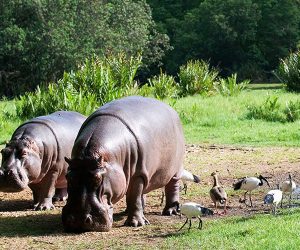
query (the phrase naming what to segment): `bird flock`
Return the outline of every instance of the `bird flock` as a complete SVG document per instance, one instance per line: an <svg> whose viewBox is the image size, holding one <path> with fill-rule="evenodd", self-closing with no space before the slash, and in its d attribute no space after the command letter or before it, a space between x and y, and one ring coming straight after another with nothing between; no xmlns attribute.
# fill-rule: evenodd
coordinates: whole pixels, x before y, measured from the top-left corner
<svg viewBox="0 0 300 250"><path fill-rule="evenodd" d="M188 230L190 230L192 222L192 218L199 218L199 224L198 228L202 230L202 221L201 216L217 214L219 215L223 215L227 213L227 205L228 197L226 191L220 184L218 174L214 171L211 175L213 183L212 187L209 192L210 197L214 205L214 211L200 204L193 202L187 202L179 206L180 216L186 216L186 220L179 230L181 230L189 221L189 226ZM291 174L288 174L288 179L276 185L277 187L268 191L265 195L263 201L266 205L270 207L270 213L276 215L278 206L280 203L281 209L284 197L288 200L288 207L290 207L292 199L294 198L298 199L300 195L300 187L293 180ZM244 190L245 192L243 198L238 201L243 204L244 202L245 206L253 207L252 196L252 191L264 185L265 182L270 189L270 185L267 179L261 175L257 177L244 177L237 180L237 182L233 183L233 190ZM185 195L187 190L187 181L198 183L200 183L200 178L193 174L185 170L184 169L181 179L184 185ZM218 211L221 205L223 206L223 210L221 213ZM249 203L247 203L247 193L249 197Z"/></svg>

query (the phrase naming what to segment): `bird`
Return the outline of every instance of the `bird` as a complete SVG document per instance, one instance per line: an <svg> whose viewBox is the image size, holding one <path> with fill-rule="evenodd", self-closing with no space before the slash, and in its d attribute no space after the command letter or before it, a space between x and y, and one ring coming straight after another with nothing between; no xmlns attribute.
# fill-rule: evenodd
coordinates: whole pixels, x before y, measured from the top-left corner
<svg viewBox="0 0 300 250"><path fill-rule="evenodd" d="M298 185L296 185L296 189L292 192L294 193L292 193L295 199L299 199L300 193L300 186Z"/></svg>
<svg viewBox="0 0 300 250"><path fill-rule="evenodd" d="M183 169L181 173L180 177L173 177L173 179L179 179L183 182L183 186L182 190L185 190L185 194L186 194L187 188L187 182L189 182L200 183L200 179L199 177L184 169ZM162 205L163 204L165 193L163 188L162 191L161 201L160 205Z"/></svg>
<svg viewBox="0 0 300 250"><path fill-rule="evenodd" d="M246 190L245 194L244 195L244 203L246 200L246 195L249 191L250 206L253 207L251 196L251 192L258 187L263 185L263 181L265 181L269 187L270 187L269 183L266 178L261 175L257 176L259 177L245 177L241 179L237 182L233 184L234 191L235 190ZM247 205L246 202L245 204Z"/></svg>
<svg viewBox="0 0 300 250"><path fill-rule="evenodd" d="M193 217L197 217L199 220L199 222L198 229L202 229L202 220L200 216L203 215L213 215L213 211L211 209L201 206L201 205L194 202L189 202L185 203L180 206L180 210L181 214L185 215L187 218L185 222L182 227L177 231L179 231L185 226L188 221L189 221L189 226L188 230L190 230L191 226L191 220Z"/></svg>
<svg viewBox="0 0 300 250"><path fill-rule="evenodd" d="M182 190L184 190L186 195L187 189L187 182L188 182L200 183L200 179L199 177L184 169L183 169L180 179L181 179L183 183L183 187Z"/></svg>
<svg viewBox="0 0 300 250"><path fill-rule="evenodd" d="M272 207L271 211L275 216L276 212L277 206L282 200L283 196L283 192L279 189L279 184L277 188L278 189L271 190L268 192L264 198L264 204L270 204Z"/></svg>
<svg viewBox="0 0 300 250"><path fill-rule="evenodd" d="M290 197L289 195L289 207L291 204L292 193L295 191L296 187L296 183L292 180L292 177L290 173L288 178L289 179L281 183L281 189L283 193L289 193ZM281 209L282 207L282 200L281 202Z"/></svg>
<svg viewBox="0 0 300 250"><path fill-rule="evenodd" d="M226 214L226 207L227 199L227 195L225 191L220 185L218 179L218 175L214 172L210 175L213 177L214 181L213 187L212 187L209 192L212 200L214 203L216 211L217 209L217 203L224 204L224 214Z"/></svg>

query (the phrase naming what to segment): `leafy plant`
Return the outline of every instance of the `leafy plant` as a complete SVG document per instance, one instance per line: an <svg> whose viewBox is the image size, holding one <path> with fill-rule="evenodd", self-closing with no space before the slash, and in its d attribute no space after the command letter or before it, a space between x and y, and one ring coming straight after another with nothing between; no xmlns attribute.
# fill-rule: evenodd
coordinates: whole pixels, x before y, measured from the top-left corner
<svg viewBox="0 0 300 250"><path fill-rule="evenodd" d="M280 62L278 70L274 72L275 76L282 82L285 83L288 90L293 91L300 92L300 49L298 52L292 53L287 57L285 59L281 59Z"/></svg>
<svg viewBox="0 0 300 250"><path fill-rule="evenodd" d="M163 99L167 97L176 97L177 93L177 89L176 82L173 76L170 76L166 74L161 71L159 75L155 76L150 79L148 79L151 94L156 98L161 99Z"/></svg>
<svg viewBox="0 0 300 250"><path fill-rule="evenodd" d="M111 55L103 58L93 57L85 61L84 65L81 65L77 71L72 71L64 74L63 78L56 83L51 83L47 86L38 87L36 91L32 93L27 93L19 98L21 100L16 104L17 115L24 117L30 117L47 114L59 110L73 110L87 115L103 104L112 100L118 98L138 92L138 87L134 78L137 71L141 64L141 56L127 58L125 54L119 54L115 56Z"/></svg>
<svg viewBox="0 0 300 250"><path fill-rule="evenodd" d="M196 60L194 61L192 60L187 62L187 64L180 67L180 70L178 75L179 79L179 95L184 96L198 94L208 94L214 90L214 85L217 80L219 72L216 68L210 67L209 63L202 60Z"/></svg>
<svg viewBox="0 0 300 250"><path fill-rule="evenodd" d="M286 120L283 113L280 109L280 105L278 102L278 96L269 96L263 103L262 105L258 106L253 105L247 107L248 112L246 116L249 119L260 119L268 121L276 121L285 122Z"/></svg>
<svg viewBox="0 0 300 250"><path fill-rule="evenodd" d="M237 75L236 73L225 79L220 79L220 83L215 85L216 90L222 95L225 96L233 96L238 95L241 91L247 87L250 82L249 80L245 80L240 83L237 82Z"/></svg>
<svg viewBox="0 0 300 250"><path fill-rule="evenodd" d="M288 122L294 122L299 119L300 119L300 101L292 102L294 101L290 101L286 103L286 108L284 109L284 113Z"/></svg>

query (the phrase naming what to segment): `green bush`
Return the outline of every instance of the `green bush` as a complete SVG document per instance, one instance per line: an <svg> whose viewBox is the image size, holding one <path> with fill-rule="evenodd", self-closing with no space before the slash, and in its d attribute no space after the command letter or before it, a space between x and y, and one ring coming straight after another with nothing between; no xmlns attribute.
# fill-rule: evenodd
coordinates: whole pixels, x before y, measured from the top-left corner
<svg viewBox="0 0 300 250"><path fill-rule="evenodd" d="M219 72L216 68L210 67L209 63L202 60L197 60L193 61L188 61L186 65L181 66L178 76L179 78L179 95L184 96L198 94L208 94L214 90L214 85L217 80Z"/></svg>
<svg viewBox="0 0 300 250"><path fill-rule="evenodd" d="M247 107L248 111L247 115L245 116L249 119L258 119L275 122L277 121L281 122L285 122L285 118L283 114L280 109L280 105L278 102L278 97L276 96L269 96L263 103L262 105L257 105L259 106L254 105L250 106Z"/></svg>
<svg viewBox="0 0 300 250"><path fill-rule="evenodd" d="M300 92L300 50L298 51L290 54L287 58L283 59L280 60L280 62L278 70L274 72L275 76L282 82L286 84L286 88L290 91L293 91Z"/></svg>
<svg viewBox="0 0 300 250"><path fill-rule="evenodd" d="M56 83L51 83L46 87L37 88L35 92L31 93L27 93L19 98L21 100L16 104L17 115L23 117L31 117L48 114L58 110L73 110L88 115L101 105L115 99L125 96L139 93L137 84L134 78L142 60L141 56L127 58L124 53L116 56L111 55L104 58L93 57L80 66L78 70L68 73L64 73L63 78Z"/></svg>
<svg viewBox="0 0 300 250"><path fill-rule="evenodd" d="M176 82L173 76L170 76L166 74L161 71L159 75L155 76L150 79L148 79L150 92L155 98L159 99L163 99L167 97L176 97L177 95L177 89Z"/></svg>
<svg viewBox="0 0 300 250"><path fill-rule="evenodd" d="M231 76L226 78L227 79L220 79L220 80L219 84L215 85L217 92L224 96L234 96L238 95L241 91L247 87L250 81L249 80L245 80L240 83L237 82L237 75L236 73Z"/></svg>
<svg viewBox="0 0 300 250"><path fill-rule="evenodd" d="M292 102L294 101L290 101L286 103L286 108L284 109L284 113L288 122L294 122L299 119L300 119L300 101Z"/></svg>

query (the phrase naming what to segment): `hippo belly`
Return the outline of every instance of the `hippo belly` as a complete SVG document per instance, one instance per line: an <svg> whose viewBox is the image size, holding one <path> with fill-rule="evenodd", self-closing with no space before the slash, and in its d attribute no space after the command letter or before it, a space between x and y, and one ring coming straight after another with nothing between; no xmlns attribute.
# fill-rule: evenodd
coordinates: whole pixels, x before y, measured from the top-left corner
<svg viewBox="0 0 300 250"><path fill-rule="evenodd" d="M19 192L29 186L33 192L34 206L35 210L53 209L52 199L56 191L56 199L64 199L66 196L66 182L65 175L67 171L67 165L63 158L71 155L72 147L78 132L86 117L76 112L59 111L46 116L41 116L28 121L18 127L13 134L10 140L2 151L2 164L0 172L0 191L5 192Z"/></svg>
<svg viewBox="0 0 300 250"><path fill-rule="evenodd" d="M125 224L131 226L141 226L148 223L143 213L142 195L156 189L165 186L166 196L166 205L162 214L169 215L176 213L179 203L179 176L182 170L184 151L184 140L182 127L177 113L169 106L155 99L135 96L124 98L108 103L100 108L89 117L81 127L72 150L72 158L67 160L70 166L67 176L68 182L68 201L63 210L62 218L64 226L67 231L87 231L91 230L102 231L108 231L112 225L112 206L126 194L128 217Z"/></svg>

